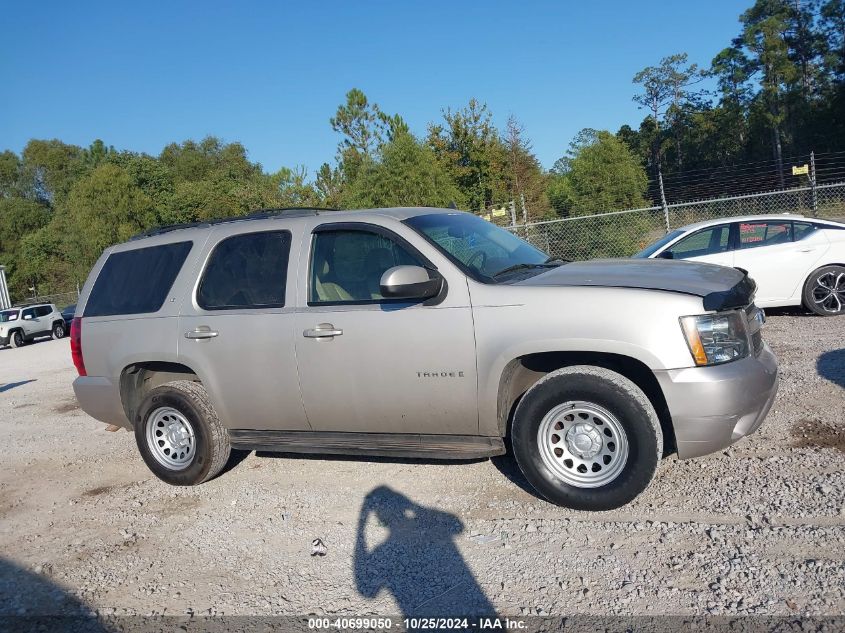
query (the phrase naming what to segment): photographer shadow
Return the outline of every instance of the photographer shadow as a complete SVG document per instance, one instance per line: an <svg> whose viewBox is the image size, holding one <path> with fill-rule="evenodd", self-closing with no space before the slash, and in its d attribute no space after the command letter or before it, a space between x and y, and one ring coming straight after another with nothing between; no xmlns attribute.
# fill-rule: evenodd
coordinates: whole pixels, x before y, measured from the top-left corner
<svg viewBox="0 0 845 633"><path fill-rule="evenodd" d="M385 486L380 486L366 495L360 512L355 546L354 571L357 590L366 598L375 598L383 588L392 593L404 617L459 617L496 616L495 609L484 593L458 550L454 537L463 532L464 527L458 516L416 504L405 496ZM379 544L371 547L370 542L379 539Z"/></svg>

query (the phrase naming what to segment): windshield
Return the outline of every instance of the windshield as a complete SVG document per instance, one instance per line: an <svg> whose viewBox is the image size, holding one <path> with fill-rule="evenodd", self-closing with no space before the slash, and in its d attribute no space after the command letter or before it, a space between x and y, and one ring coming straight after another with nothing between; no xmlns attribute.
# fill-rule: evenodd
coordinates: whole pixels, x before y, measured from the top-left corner
<svg viewBox="0 0 845 633"><path fill-rule="evenodd" d="M684 234L684 230L673 230L660 239L634 255L631 257L638 258L648 258L667 244Z"/></svg>
<svg viewBox="0 0 845 633"><path fill-rule="evenodd" d="M19 315L19 310L8 310L0 312L0 322L8 322L17 320Z"/></svg>
<svg viewBox="0 0 845 633"><path fill-rule="evenodd" d="M405 222L419 232L468 274L477 280L489 283L503 281L505 274L528 271L532 273L542 272L544 268L558 264L545 253L506 230L476 216L465 213L443 213L412 217Z"/></svg>

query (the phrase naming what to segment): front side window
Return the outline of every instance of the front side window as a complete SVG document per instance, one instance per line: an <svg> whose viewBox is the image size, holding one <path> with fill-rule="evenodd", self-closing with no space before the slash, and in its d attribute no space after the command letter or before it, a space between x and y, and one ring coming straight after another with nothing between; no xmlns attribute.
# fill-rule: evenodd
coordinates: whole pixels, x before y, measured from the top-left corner
<svg viewBox="0 0 845 633"><path fill-rule="evenodd" d="M0 312L0 323L7 322L16 321L19 317L19 310L8 310Z"/></svg>
<svg viewBox="0 0 845 633"><path fill-rule="evenodd" d="M289 231L273 231L242 234L227 238L221 241L212 252L197 291L197 303L202 308L208 310L259 308L276 308L285 306L286 281L291 239Z"/></svg>
<svg viewBox="0 0 845 633"><path fill-rule="evenodd" d="M103 316L152 313L160 310L192 246L192 242L186 241L142 248L113 253L109 256L95 282L84 310L85 316Z"/></svg>
<svg viewBox="0 0 845 633"><path fill-rule="evenodd" d="M648 258L666 245L683 235L684 231L677 229L665 235L665 236L651 244L631 257L635 258Z"/></svg>
<svg viewBox="0 0 845 633"><path fill-rule="evenodd" d="M669 249L674 259L684 259L721 253L729 249L729 225L720 225L699 231L681 240Z"/></svg>
<svg viewBox="0 0 845 633"><path fill-rule="evenodd" d="M773 221L771 222L759 222L739 223L739 248L742 250L759 247L775 245L790 242L792 241L792 223L789 221Z"/></svg>
<svg viewBox="0 0 845 633"><path fill-rule="evenodd" d="M393 267L403 265L423 266L418 258L394 240L379 233L360 230L328 230L315 233L312 249L310 269L309 304L360 303L380 302L385 300L380 291L380 283L383 273Z"/></svg>
<svg viewBox="0 0 845 633"><path fill-rule="evenodd" d="M30 308L22 311L22 319L31 319L35 317L35 310L34 308Z"/></svg>
<svg viewBox="0 0 845 633"><path fill-rule="evenodd" d="M526 271L539 272L548 267L559 265L550 263L553 258L506 230L476 216L464 213L440 213L413 217L404 221L431 242L466 273L477 280L487 282L498 282L513 278L513 274Z"/></svg>

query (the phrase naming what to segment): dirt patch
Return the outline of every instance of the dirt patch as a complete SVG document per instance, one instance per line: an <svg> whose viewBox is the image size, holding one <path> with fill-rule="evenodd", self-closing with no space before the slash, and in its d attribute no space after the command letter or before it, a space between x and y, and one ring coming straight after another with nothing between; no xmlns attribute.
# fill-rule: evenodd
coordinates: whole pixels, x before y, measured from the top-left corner
<svg viewBox="0 0 845 633"><path fill-rule="evenodd" d="M64 414L79 410L78 404L74 401L70 402L66 402L53 408L54 413Z"/></svg>
<svg viewBox="0 0 845 633"><path fill-rule="evenodd" d="M838 428L815 420L803 419L798 421L793 425L792 433L796 440L792 447L799 448L833 448L845 454L845 429Z"/></svg>
<svg viewBox="0 0 845 633"><path fill-rule="evenodd" d="M101 486L86 491L82 493L82 497L92 497L101 495L106 493L112 490L116 486Z"/></svg>

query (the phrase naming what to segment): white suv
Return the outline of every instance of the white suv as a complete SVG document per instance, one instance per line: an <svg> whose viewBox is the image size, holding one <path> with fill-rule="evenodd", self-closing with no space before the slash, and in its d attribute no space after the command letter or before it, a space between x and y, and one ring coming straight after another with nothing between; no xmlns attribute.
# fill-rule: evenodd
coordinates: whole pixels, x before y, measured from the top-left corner
<svg viewBox="0 0 845 633"><path fill-rule="evenodd" d="M20 306L0 311L0 346L7 345L14 347L19 347L38 338L50 336L56 339L62 339L66 333L65 322L61 314L53 304L31 304L33 305Z"/></svg>

